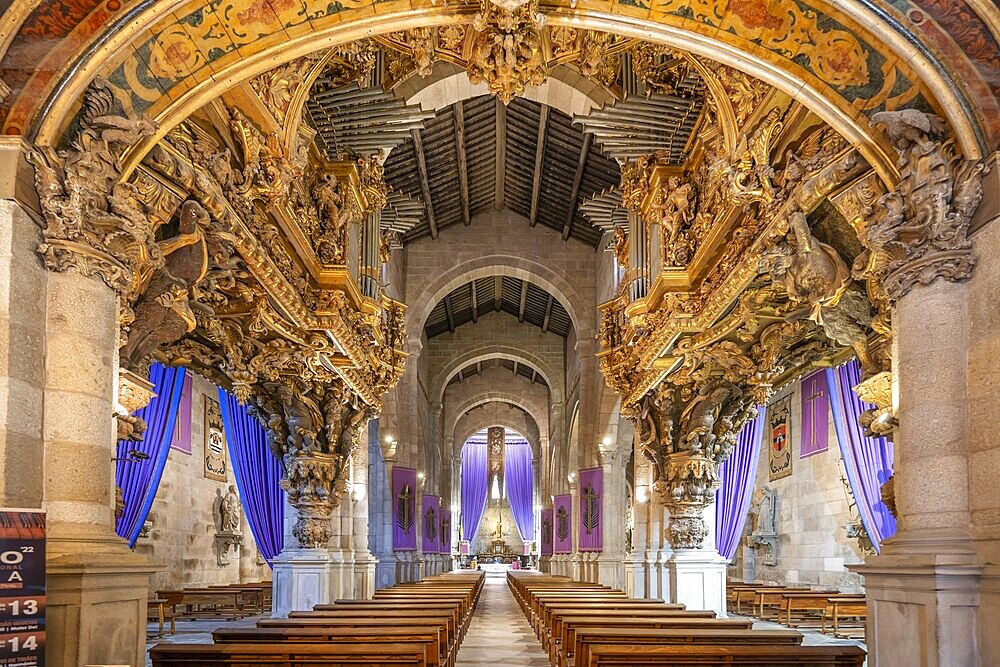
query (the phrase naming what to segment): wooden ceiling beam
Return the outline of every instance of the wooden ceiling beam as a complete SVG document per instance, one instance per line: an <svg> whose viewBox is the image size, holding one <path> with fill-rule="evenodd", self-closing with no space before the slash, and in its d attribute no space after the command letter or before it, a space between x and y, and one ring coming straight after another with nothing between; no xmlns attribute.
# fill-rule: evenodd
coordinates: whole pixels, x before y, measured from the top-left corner
<svg viewBox="0 0 1000 667"><path fill-rule="evenodd" d="M476 288L475 281L470 282L471 299L471 303L472 315L473 323L478 323L478 311L477 292Z"/></svg>
<svg viewBox="0 0 1000 667"><path fill-rule="evenodd" d="M505 176L506 154L506 118L507 108L499 97L495 97L495 106L496 128L495 135L496 139L495 162L495 200L494 205L496 210L503 210L505 203Z"/></svg>
<svg viewBox="0 0 1000 667"><path fill-rule="evenodd" d="M444 301L446 314L449 330L452 334L456 330L454 317L452 308L451 303L450 295L446 295Z"/></svg>
<svg viewBox="0 0 1000 667"><path fill-rule="evenodd" d="M465 130L463 101L458 101L453 105L454 117L455 144L458 161L458 170L463 216L463 223L467 226L471 224L469 197L467 159L464 134Z"/></svg>
<svg viewBox="0 0 1000 667"><path fill-rule="evenodd" d="M422 194L424 199L425 211L430 229L432 239L437 239L438 235L438 231L433 211L433 207L422 141L419 130L415 129L410 131L413 142Z"/></svg>
<svg viewBox="0 0 1000 667"><path fill-rule="evenodd" d="M535 158L533 176L529 225L533 227L537 224L538 207L541 187L543 162L544 160L545 144L549 114L549 107L543 104L541 107L541 113L537 132Z"/></svg>
<svg viewBox="0 0 1000 667"><path fill-rule="evenodd" d="M494 281L494 286L495 308L496 312L500 312L502 308L502 276L495 276Z"/></svg>
<svg viewBox="0 0 1000 667"><path fill-rule="evenodd" d="M519 312L519 322L523 323L525 319L526 305L526 301L528 289L528 281L522 281L522 287L520 295Z"/></svg>
<svg viewBox="0 0 1000 667"><path fill-rule="evenodd" d="M532 369L532 373L531 380L532 384L536 382L537 374L537 370L533 368Z"/></svg>
<svg viewBox="0 0 1000 667"><path fill-rule="evenodd" d="M518 368L519 364L517 360L513 360L513 375L516 377L518 374Z"/></svg>
<svg viewBox="0 0 1000 667"><path fill-rule="evenodd" d="M476 370L477 374L481 375L482 373L482 362L477 360L476 365Z"/></svg>
<svg viewBox="0 0 1000 667"><path fill-rule="evenodd" d="M550 294L548 297L546 308L543 321L542 332L545 333L548 331L552 309L554 301L554 297Z"/></svg>
<svg viewBox="0 0 1000 667"><path fill-rule="evenodd" d="M593 135L589 133L585 133L584 137L584 142L581 150L573 183L569 205L569 211L562 230L562 239L566 241L569 237L572 225L577 209L577 202L587 160L591 146L593 142Z"/></svg>

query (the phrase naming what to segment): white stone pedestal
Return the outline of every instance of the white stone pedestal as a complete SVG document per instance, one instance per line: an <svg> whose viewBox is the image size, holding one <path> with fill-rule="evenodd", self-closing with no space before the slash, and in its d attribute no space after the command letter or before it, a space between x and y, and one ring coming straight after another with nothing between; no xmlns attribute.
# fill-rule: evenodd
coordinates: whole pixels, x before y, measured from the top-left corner
<svg viewBox="0 0 1000 667"><path fill-rule="evenodd" d="M624 568L621 554L611 554L601 553L596 560L596 581L601 584L615 588L623 591L625 586L624 577Z"/></svg>
<svg viewBox="0 0 1000 667"><path fill-rule="evenodd" d="M290 611L309 611L317 604L328 604L337 599L354 597L354 590L346 587L344 582L352 582L354 577L354 563L335 559L335 554L323 549L286 549L275 559L273 571L273 606L272 617L285 619Z"/></svg>
<svg viewBox="0 0 1000 667"><path fill-rule="evenodd" d="M689 610L712 610L721 618L727 617L726 608L726 576L727 562L713 549L692 550L683 549L674 551L665 563L671 602L685 604Z"/></svg>
<svg viewBox="0 0 1000 667"><path fill-rule="evenodd" d="M640 599L645 597L646 583L646 567L644 559L640 558L636 558L630 555L623 563L624 585L622 589L628 597Z"/></svg>
<svg viewBox="0 0 1000 667"><path fill-rule="evenodd" d="M358 599L371 599L374 594L376 586L376 573L377 561L369 552L355 557L354 566L354 575L355 593L354 597Z"/></svg>

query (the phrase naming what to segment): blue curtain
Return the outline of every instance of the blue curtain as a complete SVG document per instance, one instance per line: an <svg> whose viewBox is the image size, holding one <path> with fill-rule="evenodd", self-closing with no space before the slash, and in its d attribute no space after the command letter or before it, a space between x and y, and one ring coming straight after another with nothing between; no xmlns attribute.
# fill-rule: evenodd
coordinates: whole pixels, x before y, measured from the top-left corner
<svg viewBox="0 0 1000 667"><path fill-rule="evenodd" d="M716 492L716 547L720 554L728 560L732 559L740 542L753 490L758 464L761 437L764 423L764 407L758 407L758 416L746 423L739 434L737 442L729 458L722 462L719 467L720 487Z"/></svg>
<svg viewBox="0 0 1000 667"><path fill-rule="evenodd" d="M270 451L265 430L256 418L252 417L236 398L220 387L219 397L225 432L239 494L250 528L260 552L270 565L275 556L282 551L284 536L284 492L280 485L282 474L280 463Z"/></svg>
<svg viewBox="0 0 1000 667"><path fill-rule="evenodd" d="M471 544L475 542L486 506L488 495L488 448L484 432L469 439L465 444L462 451L461 486L461 514L462 538Z"/></svg>
<svg viewBox="0 0 1000 667"><path fill-rule="evenodd" d="M146 407L139 410L134 414L145 421L147 429L141 442L118 441L115 478L116 484L122 490L126 508L116 522L116 533L127 540L130 548L134 546L155 498L173 437L185 372L183 368L166 367L158 363L152 363L149 379L154 386L155 396ZM129 457L131 451L143 452L148 458L141 460Z"/></svg>
<svg viewBox="0 0 1000 667"><path fill-rule="evenodd" d="M508 435L505 442L504 463L504 480L506 493L518 531L523 541L532 541L534 537L534 472L532 466L532 452L530 444L526 440Z"/></svg>
<svg viewBox="0 0 1000 667"><path fill-rule="evenodd" d="M859 421L859 414L875 406L860 401L853 389L861 380L860 363L855 359L835 369L827 369L834 424L844 465L861 519L875 548L879 553L883 541L896 533L896 520L881 499L881 486L893 473L894 453L893 444L884 438L866 437Z"/></svg>

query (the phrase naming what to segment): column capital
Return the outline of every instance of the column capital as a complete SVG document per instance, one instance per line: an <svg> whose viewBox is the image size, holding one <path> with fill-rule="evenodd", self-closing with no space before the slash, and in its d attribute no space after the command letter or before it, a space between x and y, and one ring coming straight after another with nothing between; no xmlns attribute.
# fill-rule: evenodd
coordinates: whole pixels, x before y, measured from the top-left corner
<svg viewBox="0 0 1000 667"><path fill-rule="evenodd" d="M893 301L903 297L917 285L927 285L939 278L959 283L970 277L976 262L967 233L969 224L983 197L982 179L987 167L984 160L968 160L960 155L953 139L947 136L940 118L911 109L878 113L873 116L874 124L883 129L898 152L899 182L895 189L877 199L874 214L864 229L863 241L871 254L883 254L884 270L882 283L889 298Z"/></svg>

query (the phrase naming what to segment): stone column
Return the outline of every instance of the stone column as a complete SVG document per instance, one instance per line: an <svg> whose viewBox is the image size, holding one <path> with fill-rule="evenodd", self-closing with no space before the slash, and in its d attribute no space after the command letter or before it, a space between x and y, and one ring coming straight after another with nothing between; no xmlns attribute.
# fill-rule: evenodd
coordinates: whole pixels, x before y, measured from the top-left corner
<svg viewBox="0 0 1000 667"><path fill-rule="evenodd" d="M568 571L566 575L577 581L585 581L584 555L578 550L580 517L579 516L580 498L578 480L578 474L574 471L569 480L569 493L571 497L571 535L572 551L568 558Z"/></svg>
<svg viewBox="0 0 1000 667"><path fill-rule="evenodd" d="M370 527L373 537L375 564L375 588L379 589L394 585L397 580L397 560L392 548L392 526L391 469L395 462L396 453L394 442L386 442L386 435L382 435L382 430L376 426L371 434L372 440L369 444L371 457L375 457L377 452L378 461L370 466L369 481L369 504L372 513Z"/></svg>
<svg viewBox="0 0 1000 667"><path fill-rule="evenodd" d="M366 427L360 443L355 450L352 462L352 481L350 493L353 520L352 531L352 545L354 569L354 598L369 599L375 594L375 573L376 561L370 550L369 543L369 533L371 529L369 511L369 440L372 430Z"/></svg>
<svg viewBox="0 0 1000 667"><path fill-rule="evenodd" d="M114 463L117 430L113 417L117 394L118 306L116 293L102 281L71 272L49 272L46 291L45 368L43 425L45 486L44 508L47 512L47 630L46 651L49 664L70 666L97 663L143 664L145 658L146 601L150 575L156 570L144 558L131 553L114 531Z"/></svg>
<svg viewBox="0 0 1000 667"><path fill-rule="evenodd" d="M617 442L606 445L602 444L599 451L603 477L602 517L603 521L603 543L602 550L597 560L597 582L618 589L624 589L625 529L626 499L625 474L626 456L620 456L617 447Z"/></svg>
<svg viewBox="0 0 1000 667"><path fill-rule="evenodd" d="M881 665L983 665L980 647L991 640L980 636L980 590L983 567L976 553L970 530L968 348L967 281L976 265L967 236L968 225L980 202L979 188L984 165L956 156L954 145L936 134L933 123L923 127L897 112L876 115L898 152L901 178L897 190L880 198L862 240L885 259L882 286L893 305L893 377L898 425L895 431L895 506L898 513L898 534L883 544L882 553L851 569L864 575L868 606L867 640L871 661Z"/></svg>

